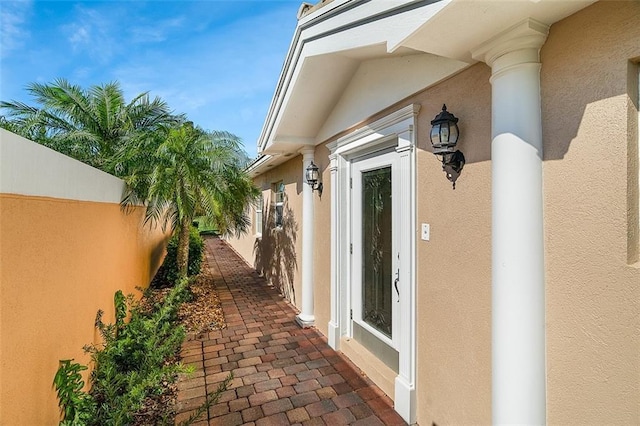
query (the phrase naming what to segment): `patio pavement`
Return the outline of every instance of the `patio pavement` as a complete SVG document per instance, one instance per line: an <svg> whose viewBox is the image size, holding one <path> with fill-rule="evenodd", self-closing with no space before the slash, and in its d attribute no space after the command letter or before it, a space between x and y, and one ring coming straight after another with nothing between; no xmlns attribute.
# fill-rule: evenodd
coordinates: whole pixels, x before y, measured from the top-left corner
<svg viewBox="0 0 640 426"><path fill-rule="evenodd" d="M218 402L194 424L199 426L206 425L335 425L348 424L372 426L379 425L406 425L392 407L392 401L343 355L329 348L326 338L314 328L301 329L295 321L296 310L282 296L252 269L224 242L217 238L206 238L206 258L222 304L228 328L185 341L182 351L183 361L197 368L195 374L179 382L177 423L188 418L191 412L205 401L206 392L213 392L231 371L234 375L234 380Z"/></svg>

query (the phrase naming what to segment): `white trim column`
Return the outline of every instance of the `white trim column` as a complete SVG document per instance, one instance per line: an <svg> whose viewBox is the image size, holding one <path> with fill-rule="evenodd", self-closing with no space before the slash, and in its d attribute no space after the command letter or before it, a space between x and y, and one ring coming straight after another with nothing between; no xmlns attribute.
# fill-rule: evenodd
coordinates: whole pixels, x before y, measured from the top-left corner
<svg viewBox="0 0 640 426"><path fill-rule="evenodd" d="M331 184L330 188L331 204L331 224L330 231L331 243L330 266L331 271L330 284L330 295L331 301L330 320L328 324L328 344L335 350L339 349L340 335L339 317L340 307L340 301L338 289L337 266L338 241L337 236L338 204L337 176L338 166L338 156L334 153L329 155L330 162Z"/></svg>
<svg viewBox="0 0 640 426"><path fill-rule="evenodd" d="M400 308L399 371L394 381L394 408L409 425L415 423L417 409L416 390L416 305L415 238L416 234L415 155L416 122L420 107L417 103L405 107L326 145L330 152L332 177L331 184L332 253L331 310L332 319L329 325L329 343L339 345L342 337L352 337L350 311L354 303L350 295L352 290L351 227L352 213L350 181L352 162L362 157L394 146L398 155L400 184L401 188L397 195L401 198L401 206L400 249Z"/></svg>
<svg viewBox="0 0 640 426"><path fill-rule="evenodd" d="M296 316L296 320L301 327L309 327L313 326L315 322L314 311L314 262L313 258L314 254L314 213L313 190L311 186L306 182L306 169L314 159L315 147L302 148L300 152L303 156L303 161L302 174L303 178L302 227L302 309L300 313Z"/></svg>
<svg viewBox="0 0 640 426"><path fill-rule="evenodd" d="M399 256L398 263L400 295L400 325L401 329L399 347L399 370L394 382L394 408L409 425L416 422L416 367L415 363L416 347L416 299L415 276L415 227L408 224L415 224L415 178L414 155L415 138L414 125L410 124L405 132L398 134L398 144L395 150L399 157L399 180L401 188L395 196L399 197L399 206L403 206L399 213L399 222L410 231L404 232L397 230L401 235L398 246Z"/></svg>
<svg viewBox="0 0 640 426"><path fill-rule="evenodd" d="M473 52L474 58L485 61L492 69L492 328L492 415L494 424L540 425L546 423L545 303L542 165L542 140L539 51L546 39L549 27L530 18L483 44Z"/></svg>

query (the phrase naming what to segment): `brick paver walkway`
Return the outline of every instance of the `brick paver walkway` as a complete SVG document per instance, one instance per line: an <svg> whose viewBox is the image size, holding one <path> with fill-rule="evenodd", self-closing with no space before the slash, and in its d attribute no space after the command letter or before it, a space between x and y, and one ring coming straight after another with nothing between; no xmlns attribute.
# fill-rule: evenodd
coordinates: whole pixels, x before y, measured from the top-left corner
<svg viewBox="0 0 640 426"><path fill-rule="evenodd" d="M197 368L195 374L179 382L177 423L187 418L192 410L204 402L206 393L214 391L229 372L233 372L234 380L218 402L203 415L196 425L288 425L292 424L315 425L406 425L392 407L392 401L354 366L348 359L328 346L326 339L314 328L302 329L296 324L294 308L260 277L231 249L221 239L209 238L205 241L207 259L222 304L228 328L183 343L183 361Z"/></svg>

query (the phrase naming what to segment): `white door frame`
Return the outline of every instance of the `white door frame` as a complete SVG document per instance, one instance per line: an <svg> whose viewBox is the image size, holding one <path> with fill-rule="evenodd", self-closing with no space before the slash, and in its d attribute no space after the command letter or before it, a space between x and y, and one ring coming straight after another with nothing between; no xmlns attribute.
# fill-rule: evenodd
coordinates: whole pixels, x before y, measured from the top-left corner
<svg viewBox="0 0 640 426"><path fill-rule="evenodd" d="M409 207L400 211L400 223L409 224L399 229L400 275L400 305L399 372L395 379L394 409L410 424L416 422L416 294L415 271L416 208L415 179L415 128L420 105L412 104L354 131L332 143L327 145L330 151L331 189L331 316L328 339L331 347L339 349L341 338L351 336L349 310L351 306L350 290L351 270L350 247L351 241L350 216L350 187L351 171L350 162L355 158L392 146L398 154L400 183L402 189L399 193L400 200L399 205Z"/></svg>
<svg viewBox="0 0 640 426"><path fill-rule="evenodd" d="M391 168L392 206L392 241L391 254L392 258L391 273L391 280L397 277L394 271L399 271L400 267L398 254L399 250L400 213L401 209L396 195L400 193L401 187L399 180L399 166L398 155L395 150L378 155L374 154L371 158L361 159L351 162L352 168L351 195L353 213L350 217L352 224L352 240L354 244L351 255L351 264L359 266L351 269L351 300L352 320L383 342L399 352L399 346L400 326L399 297L392 295L392 326L391 339L363 320L362 305L362 270L361 266L363 261L362 246L358 243L362 238L362 221L358 214L362 212L362 181L358 178L359 172L379 169L387 167ZM361 205L357 206L357 199ZM352 337L353 330L349 333Z"/></svg>

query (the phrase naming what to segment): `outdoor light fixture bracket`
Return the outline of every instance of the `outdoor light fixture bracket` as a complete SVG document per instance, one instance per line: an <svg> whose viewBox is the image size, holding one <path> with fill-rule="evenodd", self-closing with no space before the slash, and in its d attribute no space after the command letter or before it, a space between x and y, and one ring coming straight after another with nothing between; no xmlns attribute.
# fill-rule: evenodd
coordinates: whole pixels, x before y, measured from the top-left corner
<svg viewBox="0 0 640 426"><path fill-rule="evenodd" d="M307 167L305 173L305 178L306 182L310 185L313 191L317 190L320 196L322 195L323 187L322 182L319 182L319 170L318 166L311 161Z"/></svg>
<svg viewBox="0 0 640 426"><path fill-rule="evenodd" d="M457 150L452 154L448 154L443 156L442 163L442 168L445 173L448 180L452 182L453 188L455 191L456 180L460 175L465 163L465 158L462 152Z"/></svg>
<svg viewBox="0 0 640 426"><path fill-rule="evenodd" d="M460 175L465 163L465 158L462 152L455 149L459 137L458 118L447 111L446 105L443 105L442 110L431 122L432 127L430 136L433 149L433 153L437 156L442 156L442 166L447 178L453 185L453 189L455 189L455 184L457 179Z"/></svg>

